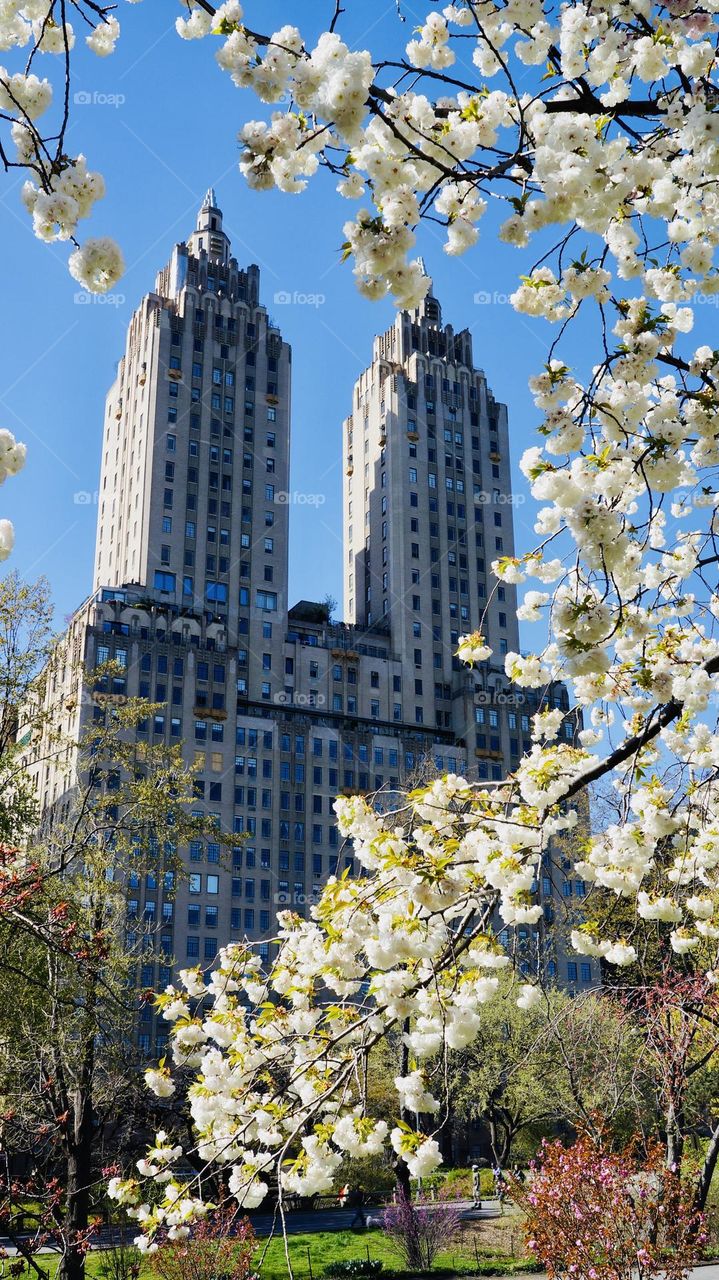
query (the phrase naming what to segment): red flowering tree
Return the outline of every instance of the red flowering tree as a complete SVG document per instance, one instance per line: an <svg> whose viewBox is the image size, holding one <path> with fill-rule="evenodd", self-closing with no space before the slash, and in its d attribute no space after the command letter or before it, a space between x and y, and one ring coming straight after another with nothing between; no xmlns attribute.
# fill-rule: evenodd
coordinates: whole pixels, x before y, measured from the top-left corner
<svg viewBox="0 0 719 1280"><path fill-rule="evenodd" d="M591 1136L583 1136L568 1149L559 1141L543 1144L527 1185L513 1180L512 1195L527 1214L527 1244L534 1257L545 1267L550 1277L570 1275L574 1280L649 1280L661 1273L669 1280L681 1280L694 1263L704 1241L702 1216L693 1209L693 1187L682 1185L676 1171L667 1167L659 1144L640 1152L633 1146L618 1154L607 1150Z"/></svg>

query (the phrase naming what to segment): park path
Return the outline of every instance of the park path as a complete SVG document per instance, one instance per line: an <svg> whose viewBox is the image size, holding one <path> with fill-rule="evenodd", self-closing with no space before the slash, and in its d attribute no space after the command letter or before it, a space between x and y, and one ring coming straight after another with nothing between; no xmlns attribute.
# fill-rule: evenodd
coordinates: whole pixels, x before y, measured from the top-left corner
<svg viewBox="0 0 719 1280"><path fill-rule="evenodd" d="M285 1226L288 1235L324 1232L332 1232L350 1229L356 1213L352 1208L331 1207L326 1209L302 1211L294 1210L285 1213ZM463 1221L481 1221L499 1216L499 1205L497 1201L484 1201L481 1209L476 1209L471 1201L455 1202ZM275 1233L281 1233L281 1221L279 1215L253 1213L249 1215L255 1234L262 1239L271 1234L274 1228ZM102 1228L97 1234L92 1247L97 1250L105 1247L117 1238L117 1231L110 1228ZM382 1211L381 1207L370 1207L364 1211L368 1226L379 1226ZM8 1239L0 1235L0 1250L13 1257L17 1251ZM38 1252L53 1252L48 1248Z"/></svg>

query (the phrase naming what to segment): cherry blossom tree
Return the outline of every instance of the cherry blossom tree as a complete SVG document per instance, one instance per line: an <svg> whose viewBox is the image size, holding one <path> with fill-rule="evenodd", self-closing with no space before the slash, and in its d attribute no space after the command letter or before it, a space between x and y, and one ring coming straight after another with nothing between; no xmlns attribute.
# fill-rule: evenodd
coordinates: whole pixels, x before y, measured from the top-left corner
<svg viewBox="0 0 719 1280"><path fill-rule="evenodd" d="M583 1136L568 1150L559 1142L545 1144L531 1172L529 1186L513 1180L512 1195L525 1211L528 1248L546 1268L550 1279L569 1274L580 1280L646 1280L659 1274L677 1280L684 1276L699 1253L704 1237L702 1216L694 1210L690 1193L673 1170L666 1169L660 1149L643 1152L630 1148L620 1154L605 1150L598 1141Z"/></svg>
<svg viewBox="0 0 719 1280"><path fill-rule="evenodd" d="M450 256L474 249L490 200L502 213L500 240L537 255L512 294L513 308L556 327L548 363L530 380L542 426L520 464L536 503L536 550L492 565L498 580L526 586L519 617L546 623L547 643L532 655L506 654L505 673L521 689L564 679L586 726L572 741L556 737L564 713L542 710L534 719L534 747L502 783L481 786L452 775L414 789L388 813L361 797L337 801L337 818L363 875L330 882L309 921L282 915L278 950L267 973L249 946L227 947L208 981L192 970L160 999L171 1033L173 1061L149 1072L148 1083L161 1096L176 1091L175 1066L191 1077L188 1095L199 1159L223 1166L240 1205L260 1204L276 1178L283 1193L328 1191L342 1158L391 1147L409 1177L427 1174L441 1159L433 1127L441 1123L443 1083L427 1066L481 1035L483 1005L498 991L497 971L509 963L494 929L535 923L541 914L532 889L553 838L561 836L582 879L628 903L628 925L582 926L571 934L574 950L621 967L637 959L632 920L667 925L672 954L691 957L709 985L717 978L719 855L717 692L719 596L716 591L719 351L690 341L696 300L719 292L714 256L719 234L715 0L570 0L465 0L432 9L410 39L398 16L397 52L381 58L343 41L341 3L314 44L292 25L264 34L237 1L188 0L177 23L180 37L207 41L221 70L271 109L241 125L241 171L252 187L298 193L324 169L351 210L344 227L345 251L362 294L412 309L425 295L429 282L413 253L422 220L443 225ZM77 228L103 187L83 158L64 153L74 20L88 27L87 42L102 56L119 34L114 13L76 0L2 0L0 47L25 61L23 70L0 71L2 162L29 170L23 196L40 239L71 241L70 271L87 289L110 289L123 267L113 241L77 241ZM135 1179L114 1179L111 1190L141 1222L143 1246L153 1248L157 1231L180 1236L203 1206L196 1189L176 1174L184 1155L170 1136L157 1142ZM398 1112L417 1115L415 1126L369 1118L364 1111L364 1070L369 1051L391 1031L403 1037L408 1062L396 1079ZM589 787L603 779L616 790L619 817L598 834L578 832L578 813ZM492 656L480 630L459 643L459 657L477 665ZM588 369L572 369L564 335L580 321ZM35 73L43 49L59 57L59 91ZM541 997L534 983L523 982L516 1003L526 1010ZM165 1197L146 1197L143 1178L158 1180Z"/></svg>

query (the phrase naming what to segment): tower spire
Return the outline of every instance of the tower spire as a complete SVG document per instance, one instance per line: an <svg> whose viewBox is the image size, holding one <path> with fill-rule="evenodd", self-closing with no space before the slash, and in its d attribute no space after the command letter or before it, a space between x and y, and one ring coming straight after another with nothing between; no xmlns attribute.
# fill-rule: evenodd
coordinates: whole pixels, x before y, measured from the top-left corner
<svg viewBox="0 0 719 1280"><path fill-rule="evenodd" d="M190 252L196 256L203 251L207 253L210 259L218 260L225 263L229 260L230 248L230 241L223 229L223 215L219 207L214 187L210 186L207 191L197 214L195 230L187 241Z"/></svg>

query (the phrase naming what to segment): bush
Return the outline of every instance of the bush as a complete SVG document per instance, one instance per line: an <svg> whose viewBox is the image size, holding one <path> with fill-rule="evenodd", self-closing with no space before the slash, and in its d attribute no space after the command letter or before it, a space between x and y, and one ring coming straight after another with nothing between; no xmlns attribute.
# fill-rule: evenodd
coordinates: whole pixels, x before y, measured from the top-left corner
<svg viewBox="0 0 719 1280"><path fill-rule="evenodd" d="M604 1148L586 1134L568 1149L560 1142L544 1143L528 1185L509 1178L510 1193L526 1214L527 1245L538 1262L544 1265L551 1280L571 1274L575 1280L646 1280L662 1273L666 1280L683 1280L704 1244L703 1219L692 1207L692 1186L684 1186L675 1170L666 1168L663 1150L657 1145L644 1152L637 1143L619 1153Z"/></svg>
<svg viewBox="0 0 719 1280"><path fill-rule="evenodd" d="M383 1216L383 1231L391 1238L410 1270L429 1271L437 1254L453 1240L460 1226L460 1216L458 1210L447 1203L435 1203L419 1202L414 1204L402 1195L398 1195L396 1203L385 1210Z"/></svg>
<svg viewBox="0 0 719 1280"><path fill-rule="evenodd" d="M126 1240L122 1232L118 1238L114 1239L103 1248L98 1268L98 1275L101 1280L137 1280L141 1271L142 1256L139 1250L130 1240Z"/></svg>
<svg viewBox="0 0 719 1280"><path fill-rule="evenodd" d="M335 1280L341 1280L345 1277L351 1278L356 1277L375 1277L383 1270L383 1264L382 1260L359 1259L343 1260L334 1262L327 1267L324 1275Z"/></svg>
<svg viewBox="0 0 719 1280"><path fill-rule="evenodd" d="M164 1240L152 1258L153 1270L161 1280L249 1280L253 1273L252 1260L256 1245L256 1239L248 1218L238 1219L234 1212L219 1210L195 1223L188 1238L177 1240Z"/></svg>
<svg viewBox="0 0 719 1280"><path fill-rule="evenodd" d="M456 1167L451 1169L440 1169L422 1181L425 1191L434 1191L441 1200L473 1200L473 1179L471 1167ZM483 1166L480 1170L480 1198L487 1199L493 1196L495 1191L494 1176L491 1168Z"/></svg>
<svg viewBox="0 0 719 1280"><path fill-rule="evenodd" d="M347 1184L353 1188L362 1186L367 1193L377 1196L391 1196L397 1182L390 1162L386 1152L372 1156L359 1158L345 1157L338 1172L336 1181L338 1186Z"/></svg>

